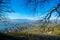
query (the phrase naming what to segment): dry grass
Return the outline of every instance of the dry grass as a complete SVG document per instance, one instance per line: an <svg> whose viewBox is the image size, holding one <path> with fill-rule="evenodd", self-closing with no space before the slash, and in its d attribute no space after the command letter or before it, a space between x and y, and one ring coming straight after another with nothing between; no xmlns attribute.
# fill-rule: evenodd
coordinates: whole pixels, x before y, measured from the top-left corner
<svg viewBox="0 0 60 40"><path fill-rule="evenodd" d="M47 26L46 28L45 26L45 31L43 26L43 28L40 27L43 25L39 25L28 29L24 30L21 31L16 33L17 32L12 33L8 33L9 35L20 36L29 34L42 35L60 35L60 30L59 26L60 26L59 24L47 24L49 25L44 25ZM48 31L48 27L51 27L49 29ZM52 31L52 29L53 29L53 30ZM49 30L50 30L50 31L49 32Z"/></svg>

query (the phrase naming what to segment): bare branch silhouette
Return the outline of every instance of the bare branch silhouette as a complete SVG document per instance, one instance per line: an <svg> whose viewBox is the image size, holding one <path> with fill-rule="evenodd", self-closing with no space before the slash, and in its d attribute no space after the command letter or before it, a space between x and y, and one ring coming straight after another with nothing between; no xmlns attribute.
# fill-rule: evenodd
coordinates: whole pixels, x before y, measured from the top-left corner
<svg viewBox="0 0 60 40"><path fill-rule="evenodd" d="M33 6L32 8L33 14L34 12L34 15L37 10L38 4L46 2L48 0L26 0L26 3L29 9L32 5ZM41 5L40 4L40 6L41 6Z"/></svg>
<svg viewBox="0 0 60 40"><path fill-rule="evenodd" d="M6 15L7 11L9 13L13 12L13 11L10 4L11 2L10 1L12 0L0 0L0 21L6 19L7 16Z"/></svg>
<svg viewBox="0 0 60 40"><path fill-rule="evenodd" d="M60 16L60 12L58 10L59 6L60 8L60 3L56 6L58 7L55 7L52 11L51 9L50 13L48 13L45 17L45 19L50 19L50 17L51 17L53 12L56 11L58 14L58 18Z"/></svg>

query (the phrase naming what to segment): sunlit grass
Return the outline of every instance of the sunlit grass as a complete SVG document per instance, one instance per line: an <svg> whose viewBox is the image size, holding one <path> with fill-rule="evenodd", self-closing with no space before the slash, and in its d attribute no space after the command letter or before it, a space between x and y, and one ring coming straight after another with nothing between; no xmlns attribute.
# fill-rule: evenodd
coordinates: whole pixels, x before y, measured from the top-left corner
<svg viewBox="0 0 60 40"><path fill-rule="evenodd" d="M15 32L7 33L7 34L15 36L22 36L31 34L38 35L54 35L59 36L60 34L60 27L59 29L60 25L58 24L47 24L49 25L45 24L41 24L37 25L28 29L23 30L19 32ZM50 27L49 29L48 31L48 27ZM44 28L45 28L45 29L44 30ZM53 29L53 30L52 31L52 29Z"/></svg>

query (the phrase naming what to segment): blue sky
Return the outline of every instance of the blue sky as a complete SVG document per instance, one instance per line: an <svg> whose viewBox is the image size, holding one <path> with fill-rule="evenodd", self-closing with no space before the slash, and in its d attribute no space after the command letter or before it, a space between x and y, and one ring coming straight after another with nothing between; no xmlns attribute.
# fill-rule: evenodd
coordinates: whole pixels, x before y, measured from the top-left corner
<svg viewBox="0 0 60 40"><path fill-rule="evenodd" d="M36 19L39 19L48 13L49 13L50 9L52 10L53 9L53 7L56 7L56 5L60 2L60 0L47 0L47 2L44 3L40 3L40 4L39 3L37 8L37 12L36 13L34 13L35 15L33 16L33 11L32 11L32 7L33 5L30 5L31 6L31 8L28 9L26 6L26 4L25 4L25 0L11 0L11 7L15 11L15 13L9 13L8 16L10 19L30 19L30 20L36 20ZM56 18L56 14L58 14L55 12L53 13L51 18L53 19ZM1 30L2 28L7 28L3 26L2 27L0 27ZM42 0L39 0L42 1ZM48 2L48 3L47 3ZM42 5L42 6L41 5ZM38 14L38 15L37 15Z"/></svg>
<svg viewBox="0 0 60 40"><path fill-rule="evenodd" d="M44 13L46 15L47 13L49 13L50 9L53 9L53 7L56 7L57 4L59 3L60 0L47 0L47 2L44 3L40 3L40 4L39 3L37 9L36 13L35 12L33 17L33 10L32 10L32 7L33 5L30 5L31 7L30 8L27 8L27 6L26 7L25 0L11 0L11 6L12 8L15 11L15 13L12 13L8 15L10 19L11 18L11 19L40 19L40 17L44 16ZM53 16L52 16L52 19L56 13L54 12ZM41 1L41 0L40 1ZM47 2L48 2L48 3ZM42 6L41 6L42 5Z"/></svg>

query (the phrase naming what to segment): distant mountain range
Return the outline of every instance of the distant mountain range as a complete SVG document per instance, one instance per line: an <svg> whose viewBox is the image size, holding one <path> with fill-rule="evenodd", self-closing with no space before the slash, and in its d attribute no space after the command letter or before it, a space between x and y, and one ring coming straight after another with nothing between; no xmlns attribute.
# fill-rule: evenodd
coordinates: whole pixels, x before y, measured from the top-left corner
<svg viewBox="0 0 60 40"><path fill-rule="evenodd" d="M34 20L22 19L12 19L10 20L9 20L5 21L7 20L1 21L0 20L0 25L10 26L15 25L16 26L17 25L21 25L32 24L36 24L43 23L47 23L47 21L43 20L39 19L41 20ZM53 23L57 20L51 20L50 19L49 24L50 22ZM59 20L56 22L60 22L60 20Z"/></svg>
<svg viewBox="0 0 60 40"><path fill-rule="evenodd" d="M8 28L6 28L2 31L1 29L2 32L14 32L12 31L16 32L26 29L30 28L31 27L37 25L35 24L46 23L48 22L44 20L34 20L22 19L13 19L9 20L5 21L7 20L3 21L1 21L0 24L0 26L6 26L4 27L8 26ZM51 20L47 23L54 23L55 21L56 20ZM60 20L56 21L60 23Z"/></svg>
<svg viewBox="0 0 60 40"><path fill-rule="evenodd" d="M1 20L0 25L9 26L19 26L23 25L30 24L34 21L31 20L23 19L13 19L6 21L2 21Z"/></svg>

